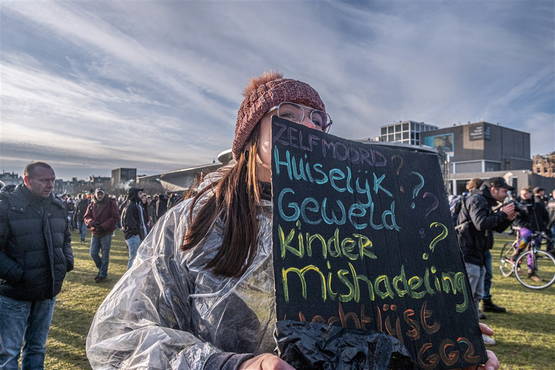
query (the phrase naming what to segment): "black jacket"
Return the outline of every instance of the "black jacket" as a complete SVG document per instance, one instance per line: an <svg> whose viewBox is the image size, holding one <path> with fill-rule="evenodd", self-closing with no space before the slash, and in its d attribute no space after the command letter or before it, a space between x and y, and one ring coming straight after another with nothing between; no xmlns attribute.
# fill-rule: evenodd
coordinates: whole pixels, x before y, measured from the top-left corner
<svg viewBox="0 0 555 370"><path fill-rule="evenodd" d="M0 199L0 294L14 299L32 301L52 298L59 293L66 273L73 269L73 258L67 214L62 202L54 197L42 198L34 195L23 185L19 185L13 193Z"/></svg>
<svg viewBox="0 0 555 370"><path fill-rule="evenodd" d="M549 217L548 228L549 229L551 229L555 223L555 198L550 198L550 199L547 205L547 209ZM555 235L553 235L554 236L555 238Z"/></svg>
<svg viewBox="0 0 555 370"><path fill-rule="evenodd" d="M535 202L533 198L528 200L521 200L520 203L523 207L522 211L518 213L518 215L514 222L515 226L526 228L532 231L545 231L548 221L548 214L544 204L536 201Z"/></svg>
<svg viewBox="0 0 555 370"><path fill-rule="evenodd" d="M156 203L156 218L159 219L164 215L167 210L167 207L168 199L164 194L160 194L158 199Z"/></svg>
<svg viewBox="0 0 555 370"><path fill-rule="evenodd" d="M464 201L459 216L457 224L460 225L457 234L460 247L463 253L465 262L482 266L484 263L484 253L493 247L493 230L501 232L508 227L511 223L506 214L500 211L494 213L491 208L498 203L491 195L488 187L484 184L476 193L474 193Z"/></svg>
<svg viewBox="0 0 555 370"><path fill-rule="evenodd" d="M74 215L74 221L77 222L84 222L84 216L86 212L87 208L90 203L90 199L86 198L84 198L79 200L76 206L76 207Z"/></svg>
<svg viewBox="0 0 555 370"><path fill-rule="evenodd" d="M538 218L537 220L539 229L539 231L546 231L549 223L549 217L550 219L549 213L547 209L547 202L542 198L538 196L537 195L534 199L537 214Z"/></svg>
<svg viewBox="0 0 555 370"><path fill-rule="evenodd" d="M139 203L138 192L139 190L133 188L129 190L128 196L128 200L121 213L121 225L126 239L128 239L135 235L139 235L140 239L143 241L147 234L147 228L148 217L144 207Z"/></svg>

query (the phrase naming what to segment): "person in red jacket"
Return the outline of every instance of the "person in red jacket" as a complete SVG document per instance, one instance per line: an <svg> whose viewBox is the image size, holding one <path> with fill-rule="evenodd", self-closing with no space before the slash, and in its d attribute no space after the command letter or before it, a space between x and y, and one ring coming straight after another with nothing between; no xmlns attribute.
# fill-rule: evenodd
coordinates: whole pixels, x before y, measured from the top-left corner
<svg viewBox="0 0 555 370"><path fill-rule="evenodd" d="M92 233L90 248L90 254L99 271L95 279L97 283L106 280L107 276L109 261L109 256L111 245L112 234L116 227L117 220L119 219L119 212L116 202L105 194L104 190L99 188L95 190L94 198L85 212L84 221L88 228Z"/></svg>

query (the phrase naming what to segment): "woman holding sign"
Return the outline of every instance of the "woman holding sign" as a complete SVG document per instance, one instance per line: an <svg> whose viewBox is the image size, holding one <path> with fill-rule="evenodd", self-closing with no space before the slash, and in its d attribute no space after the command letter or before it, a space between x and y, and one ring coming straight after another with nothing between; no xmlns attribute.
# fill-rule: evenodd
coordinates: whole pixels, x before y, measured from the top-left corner
<svg viewBox="0 0 555 370"><path fill-rule="evenodd" d="M276 73L268 73L251 81L243 93L245 97L239 109L232 148L235 164L223 168L200 184L197 195L172 208L160 219L140 247L134 265L121 279L97 311L87 339L87 355L93 368L120 368L225 369L293 369L286 362L271 354L276 345L273 336L276 321L274 281L272 262L271 143L271 119L275 115L323 132L329 129L331 120L318 93L306 83L284 78ZM489 368L498 368L496 357L490 354Z"/></svg>

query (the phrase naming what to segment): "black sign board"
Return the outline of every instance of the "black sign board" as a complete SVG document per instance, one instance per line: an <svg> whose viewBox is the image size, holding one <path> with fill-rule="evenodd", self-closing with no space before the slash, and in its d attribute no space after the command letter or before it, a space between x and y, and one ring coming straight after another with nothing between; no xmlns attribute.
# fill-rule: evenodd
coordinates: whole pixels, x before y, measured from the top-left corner
<svg viewBox="0 0 555 370"><path fill-rule="evenodd" d="M339 325L346 327L381 331L396 337L405 345L421 368L457 368L485 362L487 358L478 325L477 314L452 225L437 157L435 153L354 142L319 132L274 116L272 126L273 144L272 169L274 266L277 316L279 320L312 321Z"/></svg>
<svg viewBox="0 0 555 370"><path fill-rule="evenodd" d="M478 140L490 140L491 138L491 134L490 127L484 124L480 125L478 125L474 126L469 129L469 138L471 141Z"/></svg>

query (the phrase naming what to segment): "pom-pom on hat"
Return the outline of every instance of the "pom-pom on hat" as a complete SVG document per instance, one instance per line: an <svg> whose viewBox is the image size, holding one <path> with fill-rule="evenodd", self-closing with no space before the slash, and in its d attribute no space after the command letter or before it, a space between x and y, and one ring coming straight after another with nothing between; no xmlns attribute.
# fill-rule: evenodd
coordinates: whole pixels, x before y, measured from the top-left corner
<svg viewBox="0 0 555 370"><path fill-rule="evenodd" d="M233 157L237 159L251 133L256 125L269 110L283 102L291 102L308 106L320 110L325 111L325 106L317 92L309 85L303 82L291 79L284 78L280 73L274 72L267 72L259 77L252 79L243 92L244 98L238 112L234 138L232 148Z"/></svg>

